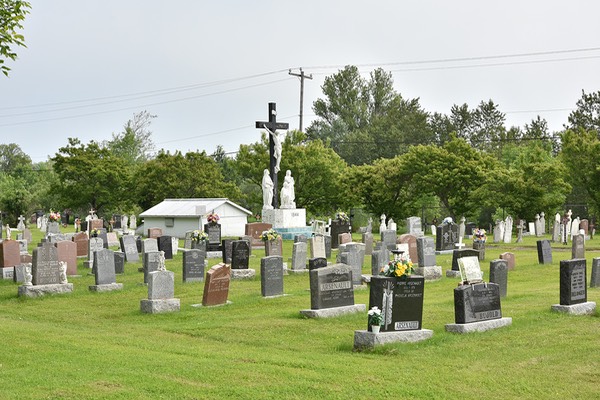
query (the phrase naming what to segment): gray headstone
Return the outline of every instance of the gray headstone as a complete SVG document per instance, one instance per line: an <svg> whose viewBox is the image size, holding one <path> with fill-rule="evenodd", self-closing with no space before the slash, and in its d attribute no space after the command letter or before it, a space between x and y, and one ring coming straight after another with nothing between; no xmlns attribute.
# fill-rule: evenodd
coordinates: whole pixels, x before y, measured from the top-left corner
<svg viewBox="0 0 600 400"><path fill-rule="evenodd" d="M419 255L418 259L419 263L418 262L419 267L427 267L436 266L435 244L433 238L429 237L418 237L417 240L417 250Z"/></svg>
<svg viewBox="0 0 600 400"><path fill-rule="evenodd" d="M115 251L114 253L115 273L118 274L124 274L125 257L125 253L119 251Z"/></svg>
<svg viewBox="0 0 600 400"><path fill-rule="evenodd" d="M293 244L292 253L292 270L298 271L306 269L307 257L307 242L297 242Z"/></svg>
<svg viewBox="0 0 600 400"><path fill-rule="evenodd" d="M221 242L222 253L222 257L223 263L230 264L231 264L232 260L232 246L233 240L231 239L223 239Z"/></svg>
<svg viewBox="0 0 600 400"><path fill-rule="evenodd" d="M538 240L537 242L538 262L541 264L551 264L552 262L552 251L550 242L547 240Z"/></svg>
<svg viewBox="0 0 600 400"><path fill-rule="evenodd" d="M316 235L309 239L310 247L310 258L326 258L325 237L321 235Z"/></svg>
<svg viewBox="0 0 600 400"><path fill-rule="evenodd" d="M351 267L353 275L353 285L360 285L362 282L362 267L364 262L365 250L365 245L361 243L350 242L352 243L340 244L339 249L339 255L341 256L339 261Z"/></svg>
<svg viewBox="0 0 600 400"><path fill-rule="evenodd" d="M263 297L283 295L283 257L279 256L268 256L261 258L261 293ZM298 244L306 244L304 243L295 243Z"/></svg>
<svg viewBox="0 0 600 400"><path fill-rule="evenodd" d="M436 251L455 250L455 244L459 242L458 231L458 225L451 223L444 223L436 227Z"/></svg>
<svg viewBox="0 0 600 400"><path fill-rule="evenodd" d="M192 239L193 231L186 231L185 233L184 244L184 248L187 249L191 249L192 247Z"/></svg>
<svg viewBox="0 0 600 400"><path fill-rule="evenodd" d="M156 239L154 238L147 238L149 239L144 239L142 242L142 253L155 252L159 251L158 248L158 244Z"/></svg>
<svg viewBox="0 0 600 400"><path fill-rule="evenodd" d="M372 255L374 240L373 234L370 232L366 232L362 234L362 243L365 244L365 255Z"/></svg>
<svg viewBox="0 0 600 400"><path fill-rule="evenodd" d="M101 238L97 237L93 237L89 239L88 246L88 260L92 262L94 258L93 253L96 251L104 249L104 243Z"/></svg>
<svg viewBox="0 0 600 400"><path fill-rule="evenodd" d="M459 271L459 269L458 260L463 257L475 257L479 258L479 251L474 249L456 249L453 251L452 266L452 270L455 271Z"/></svg>
<svg viewBox="0 0 600 400"><path fill-rule="evenodd" d="M320 309L345 306L354 305L354 293L352 279L352 272L351 268L343 264L335 264L331 266L315 269L310 271L311 309Z"/></svg>
<svg viewBox="0 0 600 400"><path fill-rule="evenodd" d="M45 242L33 250L32 269L32 281L33 285L60 284L60 268L58 258L58 252L56 247L52 243Z"/></svg>
<svg viewBox="0 0 600 400"><path fill-rule="evenodd" d="M585 239L584 235L580 234L577 234L572 237L572 257L570 257L574 259L577 258L585 258Z"/></svg>
<svg viewBox="0 0 600 400"><path fill-rule="evenodd" d="M308 242L308 238L304 235L302 234L300 235L295 235L294 238L294 243L302 242L306 243Z"/></svg>
<svg viewBox="0 0 600 400"><path fill-rule="evenodd" d="M156 251L151 251L153 252L148 252L144 253L143 258L144 279L144 283L148 283L148 277L151 272L157 271L160 264L160 252Z"/></svg>
<svg viewBox="0 0 600 400"><path fill-rule="evenodd" d="M332 239L330 235L324 235L323 238L324 238L325 248L325 257L329 259L331 257L332 249Z"/></svg>
<svg viewBox="0 0 600 400"><path fill-rule="evenodd" d="M26 264L21 264L14 267L14 272L13 279L15 283L23 283L25 282L26 270L27 267L31 267L32 263L24 263Z"/></svg>
<svg viewBox="0 0 600 400"><path fill-rule="evenodd" d="M507 293L508 271L508 265L507 260L497 259L490 262L490 273L489 278L490 282L496 283L499 287L499 293L500 297L506 297Z"/></svg>
<svg viewBox="0 0 600 400"><path fill-rule="evenodd" d="M137 251L137 246L135 237L131 235L125 235L120 238L121 250L125 255L126 262L139 262L139 255Z"/></svg>
<svg viewBox="0 0 600 400"><path fill-rule="evenodd" d="M597 257L592 259L592 270L590 282L590 287L600 287L600 257Z"/></svg>
<svg viewBox="0 0 600 400"><path fill-rule="evenodd" d="M480 283L471 285L462 285L454 289L455 319L455 323L460 324L483 321L493 319L498 319L502 317L499 289L498 285L494 283Z"/></svg>
<svg viewBox="0 0 600 400"><path fill-rule="evenodd" d="M392 230L385 230L381 232L381 241L385 244L388 249L388 250L392 250L396 248L397 237L396 232L396 231Z"/></svg>
<svg viewBox="0 0 600 400"><path fill-rule="evenodd" d="M94 255L94 266L95 284L98 285L116 283L115 269L114 256L114 251L107 249L103 249L95 252Z"/></svg>
<svg viewBox="0 0 600 400"><path fill-rule="evenodd" d="M169 299L174 298L174 272L165 270L163 271L156 271L149 273L148 288L148 299L152 300L163 299Z"/></svg>
<svg viewBox="0 0 600 400"><path fill-rule="evenodd" d="M183 282L189 282L202 281L204 280L204 276L206 253L205 251L195 249L191 249L183 252Z"/></svg>
<svg viewBox="0 0 600 400"><path fill-rule="evenodd" d="M382 242L378 242L375 247L371 256L371 271L373 276L377 276L380 272L383 267L390 261L390 252L387 248Z"/></svg>

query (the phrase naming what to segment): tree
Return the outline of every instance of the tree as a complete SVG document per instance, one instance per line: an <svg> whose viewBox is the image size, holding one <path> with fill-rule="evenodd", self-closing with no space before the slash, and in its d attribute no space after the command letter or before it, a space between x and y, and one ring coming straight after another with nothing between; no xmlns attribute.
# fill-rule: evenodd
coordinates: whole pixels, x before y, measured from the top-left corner
<svg viewBox="0 0 600 400"><path fill-rule="evenodd" d="M173 154L168 152L160 151L156 158L148 161L138 167L134 177L136 184L136 200L141 207L146 209L162 201L166 198L197 198L226 197L233 201L238 201L242 194L234 183L225 182L216 162L204 152L189 152L184 155L178 151Z"/></svg>
<svg viewBox="0 0 600 400"><path fill-rule="evenodd" d="M19 0L0 0L0 69L5 76L8 76L10 68L5 65L5 60L9 59L15 62L17 55L12 46L20 46L25 47L24 38L18 31L23 28L22 24L31 7L30 2Z"/></svg>
<svg viewBox="0 0 600 400"><path fill-rule="evenodd" d="M564 128L574 131L581 129L585 131L594 131L600 136L600 91L586 94L584 90L582 90L582 97L577 101L576 106L577 106L576 110L572 111L568 118L568 125L567 123Z"/></svg>
<svg viewBox="0 0 600 400"><path fill-rule="evenodd" d="M85 212L89 206L98 211L123 211L132 208L130 184L131 173L124 159L115 155L108 149L103 147L97 142L91 141L86 145L82 144L79 139L69 138L67 146L59 148L59 152L52 158L54 170L60 179L58 185L52 189L60 197L62 206Z"/></svg>
<svg viewBox="0 0 600 400"><path fill-rule="evenodd" d="M151 154L154 150L154 145L151 138L152 132L148 129L152 121L150 121L157 116L144 111L133 115L135 116L125 124L123 132L116 135L112 134L112 140L104 143L104 146L108 148L114 155L125 160L130 165L141 163L151 158Z"/></svg>

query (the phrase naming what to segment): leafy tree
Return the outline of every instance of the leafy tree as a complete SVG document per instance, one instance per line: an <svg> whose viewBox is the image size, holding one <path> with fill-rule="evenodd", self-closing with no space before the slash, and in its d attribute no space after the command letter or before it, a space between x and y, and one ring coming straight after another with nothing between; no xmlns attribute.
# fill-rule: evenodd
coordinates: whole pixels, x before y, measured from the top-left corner
<svg viewBox="0 0 600 400"><path fill-rule="evenodd" d="M132 206L130 192L130 183L131 173L124 159L113 154L109 149L102 147L99 143L92 141L85 145L75 138L69 138L67 146L59 148L59 152L52 158L53 168L60 180L58 185L53 188L54 193L58 195L63 206L76 210L84 211L89 207L106 212L128 209Z"/></svg>
<svg viewBox="0 0 600 400"><path fill-rule="evenodd" d="M477 108L470 110L467 104L459 106L455 105L451 108L450 121L458 138L464 139L475 148L489 152L496 152L501 148L502 140L506 138L506 130L504 126L505 119L505 115L498 110L498 106L491 100L486 102L482 101ZM445 134L449 128L445 125Z"/></svg>
<svg viewBox="0 0 600 400"><path fill-rule="evenodd" d="M576 110L572 111L568 118L568 124L566 124L565 128L575 131L582 129L586 131L594 130L598 134L600 135L600 91L586 94L584 90L582 90L582 97L577 101L576 106L577 106Z"/></svg>
<svg viewBox="0 0 600 400"><path fill-rule="evenodd" d="M22 24L31 7L29 1L15 0L0 0L0 69L5 76L8 76L10 68L5 65L5 60L9 59L13 61L18 57L12 46L20 46L25 47L24 38L18 31L23 28Z"/></svg>
<svg viewBox="0 0 600 400"><path fill-rule="evenodd" d="M580 128L576 130L569 129L561 134L562 149L561 158L568 171L569 181L576 189L579 188L587 193L592 204L590 208L596 213L600 212L600 141L596 130L586 130Z"/></svg>
<svg viewBox="0 0 600 400"><path fill-rule="evenodd" d="M154 149L154 145L151 138L152 132L148 129L153 119L157 115L153 115L146 111L143 111L134 115L133 119L129 120L124 126L123 132L112 136L112 140L104 143L104 146L108 148L114 155L125 160L130 165L141 163L149 159Z"/></svg>
<svg viewBox="0 0 600 400"><path fill-rule="evenodd" d="M227 197L233 201L238 201L242 194L234 183L225 182L216 162L204 152L189 152L184 155L178 151L173 154L168 152L160 151L156 158L148 161L138 167L134 177L136 184L136 200L141 207L146 209L162 201L166 198L198 198Z"/></svg>

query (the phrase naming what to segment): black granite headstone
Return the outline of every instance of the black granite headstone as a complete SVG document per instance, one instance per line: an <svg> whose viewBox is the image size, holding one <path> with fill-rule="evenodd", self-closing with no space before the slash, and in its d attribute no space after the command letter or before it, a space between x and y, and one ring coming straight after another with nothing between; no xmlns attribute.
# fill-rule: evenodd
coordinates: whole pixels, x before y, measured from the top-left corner
<svg viewBox="0 0 600 400"><path fill-rule="evenodd" d="M316 258L312 258L308 260L309 270L312 270L325 267L327 266L327 259L318 257Z"/></svg>
<svg viewBox="0 0 600 400"><path fill-rule="evenodd" d="M592 269L590 283L590 287L600 287L600 257L597 257L592 259Z"/></svg>
<svg viewBox="0 0 600 400"><path fill-rule="evenodd" d="M325 251L326 257L328 260L331 256L332 250L332 237L329 235L324 235Z"/></svg>
<svg viewBox="0 0 600 400"><path fill-rule="evenodd" d="M249 265L250 249L249 243L244 240L237 240L232 242L231 247L232 251L231 256L231 269L248 269Z"/></svg>
<svg viewBox="0 0 600 400"><path fill-rule="evenodd" d="M151 251L143 254L143 265L144 279L144 283L148 283L148 277L150 272L157 271L159 266L160 252L158 251Z"/></svg>
<svg viewBox="0 0 600 400"><path fill-rule="evenodd" d="M207 247L208 251L218 251L222 249L220 248L221 242L221 224L204 224L204 231L208 236L208 243Z"/></svg>
<svg viewBox="0 0 600 400"><path fill-rule="evenodd" d="M387 332L413 330L419 330L422 326L422 318L424 291L424 276L413 275L405 279L381 276L372 276L370 286L369 309L376 305L382 312L383 321L382 319L381 332Z"/></svg>
<svg viewBox="0 0 600 400"><path fill-rule="evenodd" d="M116 251L114 253L114 257L115 273L118 274L123 274L124 272L125 257L125 253Z"/></svg>
<svg viewBox="0 0 600 400"><path fill-rule="evenodd" d="M261 258L261 293L263 297L272 296L278 296L283 294L283 257L279 256L269 256Z"/></svg>
<svg viewBox="0 0 600 400"><path fill-rule="evenodd" d="M135 237L136 241L137 252L140 253L142 252L142 243L143 241L141 236L137 236Z"/></svg>
<svg viewBox="0 0 600 400"><path fill-rule="evenodd" d="M549 240L537 240L537 246L538 260L539 264L552 264L552 253L551 244Z"/></svg>
<svg viewBox="0 0 600 400"><path fill-rule="evenodd" d="M335 219L337 220L332 220L330 228L330 235L332 239L331 248L334 249L338 248L339 244L338 235L344 233L351 233L351 225L349 221L342 221Z"/></svg>
<svg viewBox="0 0 600 400"><path fill-rule="evenodd" d="M459 238L458 235L458 225L451 223L445 223L436 227L436 251L455 250L455 244L458 243Z"/></svg>
<svg viewBox="0 0 600 400"><path fill-rule="evenodd" d="M463 257L479 257L479 251L474 249L470 249L466 248L468 249L457 249L453 250L452 265L452 270L455 271L459 271L458 260L459 259Z"/></svg>
<svg viewBox="0 0 600 400"><path fill-rule="evenodd" d="M560 305L570 305L584 303L587 301L586 268L586 259L574 259L570 260L560 260Z"/></svg>
<svg viewBox="0 0 600 400"><path fill-rule="evenodd" d="M232 260L232 246L233 240L231 239L223 239L221 242L222 255L223 259L223 263L230 264L231 264Z"/></svg>
<svg viewBox="0 0 600 400"><path fill-rule="evenodd" d="M490 282L497 284L499 287L499 291L500 297L506 297L507 293L508 271L508 261L501 259L497 259L490 262L490 273L489 278Z"/></svg>
<svg viewBox="0 0 600 400"><path fill-rule="evenodd" d="M172 259L173 257L173 251L172 246L173 244L172 237L168 235L164 235L157 238L157 242L159 251L164 251L165 255L164 253L165 260Z"/></svg>
<svg viewBox="0 0 600 400"><path fill-rule="evenodd" d="M496 283L479 283L471 285L462 285L454 289L455 323L461 324L489 320L502 318L499 287Z"/></svg>

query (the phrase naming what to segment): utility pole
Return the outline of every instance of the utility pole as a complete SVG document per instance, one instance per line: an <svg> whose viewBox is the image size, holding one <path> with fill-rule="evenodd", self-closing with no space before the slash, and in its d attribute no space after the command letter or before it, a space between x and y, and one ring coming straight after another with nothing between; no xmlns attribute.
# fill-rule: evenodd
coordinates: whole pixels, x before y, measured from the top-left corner
<svg viewBox="0 0 600 400"><path fill-rule="evenodd" d="M299 126L299 131L303 132L303 105L304 83L304 79L308 79L312 80L313 79L312 74L308 75L305 74L302 68L299 68L300 73L293 73L291 69L289 71L289 75L295 76L300 78L300 103Z"/></svg>

